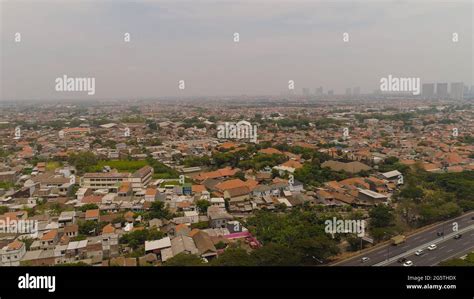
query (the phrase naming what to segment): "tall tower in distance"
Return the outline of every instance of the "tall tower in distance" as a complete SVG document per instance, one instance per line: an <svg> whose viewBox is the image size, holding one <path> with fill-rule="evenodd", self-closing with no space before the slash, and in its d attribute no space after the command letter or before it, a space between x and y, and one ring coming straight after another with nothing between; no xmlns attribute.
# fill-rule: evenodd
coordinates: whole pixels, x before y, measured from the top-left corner
<svg viewBox="0 0 474 299"><path fill-rule="evenodd" d="M451 83L451 90L450 97L453 99L457 100L461 100L463 99L464 85L462 82L454 82L456 83Z"/></svg>

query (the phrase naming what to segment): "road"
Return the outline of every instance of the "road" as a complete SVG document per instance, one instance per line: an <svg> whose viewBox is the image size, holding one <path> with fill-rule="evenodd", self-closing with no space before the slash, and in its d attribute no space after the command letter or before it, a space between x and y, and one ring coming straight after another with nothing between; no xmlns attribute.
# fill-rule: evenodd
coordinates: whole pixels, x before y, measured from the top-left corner
<svg viewBox="0 0 474 299"><path fill-rule="evenodd" d="M452 238L438 244L436 250L430 251L425 248L420 256L416 256L415 254L410 254L405 256L406 259L412 261L414 266L436 266L441 262L449 259L462 256L474 250L474 230L470 230L469 232L463 233L461 238L456 240ZM395 261L387 265L389 266L399 266L402 264Z"/></svg>
<svg viewBox="0 0 474 299"><path fill-rule="evenodd" d="M367 252L358 255L338 263L333 264L333 266L373 266L395 257L403 255L435 240L440 239L437 233L444 231L445 235L453 233L453 222L458 223L458 230L466 229L474 224L474 220L470 219L474 216L474 212L471 212L444 222L408 237L405 243L395 246L389 244ZM440 262L442 258L446 259L452 256L455 257L466 251L473 247L474 238L473 234L474 230L465 233L461 239L457 240L447 240L438 246L440 248L428 253L425 249L425 255L417 257L421 265L435 265ZM362 257L368 257L370 260L364 263L360 262ZM388 265L399 265L395 260L395 263L388 263ZM418 264L414 257L413 259L414 264ZM433 258L434 255L438 257Z"/></svg>

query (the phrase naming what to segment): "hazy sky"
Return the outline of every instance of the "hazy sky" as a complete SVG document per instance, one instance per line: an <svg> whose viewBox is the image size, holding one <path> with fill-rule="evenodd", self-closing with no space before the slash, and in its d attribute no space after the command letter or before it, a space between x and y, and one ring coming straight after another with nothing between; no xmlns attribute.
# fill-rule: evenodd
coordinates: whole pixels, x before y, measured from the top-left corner
<svg viewBox="0 0 474 299"><path fill-rule="evenodd" d="M363 92L372 91L379 87L380 78L390 75L401 77L420 77L422 82L464 82L469 85L473 84L473 1L293 1L204 1L200 0L180 1L43 1L1 0L1 99L41 98L127 98L177 96L278 94L288 90L288 80L295 80L297 94L304 87L315 88L320 86L341 93L348 87L360 86ZM64 75L71 77L95 77L96 93L91 97L84 92L55 92L55 79ZM131 33L131 43L124 43L124 32ZM459 33L459 43L452 43L452 32ZM178 80L185 80L185 90L178 90ZM240 33L240 43L234 43L233 37L234 32ZM21 43L14 42L16 31L21 33ZM349 43L343 43L343 32L349 33Z"/></svg>

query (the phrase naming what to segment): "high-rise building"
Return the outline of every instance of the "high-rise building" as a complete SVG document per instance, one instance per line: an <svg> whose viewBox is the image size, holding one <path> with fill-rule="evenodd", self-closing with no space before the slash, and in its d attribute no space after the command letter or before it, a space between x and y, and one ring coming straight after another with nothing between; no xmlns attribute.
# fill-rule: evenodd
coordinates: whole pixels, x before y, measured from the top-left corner
<svg viewBox="0 0 474 299"><path fill-rule="evenodd" d="M352 88L346 88L345 93L347 96L350 96L352 92L351 89Z"/></svg>
<svg viewBox="0 0 474 299"><path fill-rule="evenodd" d="M360 87L358 86L356 87L354 87L353 90L353 94L356 95L360 95Z"/></svg>
<svg viewBox="0 0 474 299"><path fill-rule="evenodd" d="M332 90L328 90L328 95L334 95L334 91Z"/></svg>
<svg viewBox="0 0 474 299"><path fill-rule="evenodd" d="M310 94L310 89L308 88L304 88L303 87L302 92L304 96L309 96Z"/></svg>
<svg viewBox="0 0 474 299"><path fill-rule="evenodd" d="M422 93L423 97L433 97L434 95L434 84L432 83L426 83L422 85Z"/></svg>
<svg viewBox="0 0 474 299"><path fill-rule="evenodd" d="M451 83L450 97L453 99L459 100L463 99L463 95L464 85L462 82L457 82L455 83Z"/></svg>
<svg viewBox="0 0 474 299"><path fill-rule="evenodd" d="M322 96L323 94L323 87L319 87L315 89L315 95L318 96Z"/></svg>
<svg viewBox="0 0 474 299"><path fill-rule="evenodd" d="M448 96L448 83L437 83L436 86L436 95L441 98L447 98Z"/></svg>

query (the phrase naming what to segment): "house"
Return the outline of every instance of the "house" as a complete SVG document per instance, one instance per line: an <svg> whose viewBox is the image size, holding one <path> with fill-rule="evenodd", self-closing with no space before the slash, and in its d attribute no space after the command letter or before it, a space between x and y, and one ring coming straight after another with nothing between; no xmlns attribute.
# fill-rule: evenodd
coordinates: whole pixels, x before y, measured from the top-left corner
<svg viewBox="0 0 474 299"><path fill-rule="evenodd" d="M193 239L198 250L199 255L205 258L212 258L216 256L217 254L217 250L214 245L210 236L206 233L200 230L196 229L190 233L190 237Z"/></svg>
<svg viewBox="0 0 474 299"><path fill-rule="evenodd" d="M157 189L153 188L147 188L145 194L145 198L144 196L145 201L153 202L157 200L158 198L159 193Z"/></svg>
<svg viewBox="0 0 474 299"><path fill-rule="evenodd" d="M238 169L233 169L230 167L224 167L226 168L219 169L215 171L209 172L204 172L197 175L194 179L197 181L201 182L208 179L223 179L228 178L235 175L238 171Z"/></svg>
<svg viewBox="0 0 474 299"><path fill-rule="evenodd" d="M26 245L22 242L18 240L15 240L7 245L0 249L0 266L20 266L20 262L26 253Z"/></svg>
<svg viewBox="0 0 474 299"><path fill-rule="evenodd" d="M332 160L328 161L326 161L320 165L322 168L327 167L335 171L344 171L353 174L363 171L368 171L372 169L371 167L362 163L357 161L353 162L346 163Z"/></svg>
<svg viewBox="0 0 474 299"><path fill-rule="evenodd" d="M114 257L118 255L119 253L119 237L117 233L115 233L115 228L109 222L109 224L105 226L102 230L101 241L102 245L103 257L106 258Z"/></svg>
<svg viewBox="0 0 474 299"><path fill-rule="evenodd" d="M44 250L38 249L40 250L36 250L28 251L26 253L21 260L21 264L31 266L51 266L56 264L56 260L55 256L54 249L50 249Z"/></svg>
<svg viewBox="0 0 474 299"><path fill-rule="evenodd" d="M87 248L88 240L83 240L79 241L74 241L69 243L66 250L65 254L65 258L70 262L73 262L86 258L87 254Z"/></svg>
<svg viewBox="0 0 474 299"><path fill-rule="evenodd" d="M100 214L100 210L98 209L94 209L92 210L87 210L85 213L85 220L88 221L99 221Z"/></svg>
<svg viewBox="0 0 474 299"><path fill-rule="evenodd" d="M58 230L54 229L56 230L51 230L43 235L40 239L40 248L44 250L51 249L53 249L55 246L59 241L59 237Z"/></svg>
<svg viewBox="0 0 474 299"><path fill-rule="evenodd" d="M399 176L403 175L398 170L394 170L392 171L386 172L381 174L382 178L393 181L396 180L398 180Z"/></svg>
<svg viewBox="0 0 474 299"><path fill-rule="evenodd" d="M228 189L224 191L223 196L226 199L230 199L231 202L239 202L248 200L250 197L250 191L249 187L245 186L240 186L242 187L239 187Z"/></svg>
<svg viewBox="0 0 474 299"><path fill-rule="evenodd" d="M207 208L207 213L210 223L210 227L215 228L225 228L227 224L227 222L233 219L233 217L224 210L221 208L217 206L211 206Z"/></svg>
<svg viewBox="0 0 474 299"><path fill-rule="evenodd" d="M189 223L198 223L199 221L199 213L197 211L193 210L191 211L184 211L184 217L187 217L189 219Z"/></svg>
<svg viewBox="0 0 474 299"><path fill-rule="evenodd" d="M72 224L64 227L64 235L65 235L70 238L77 237L78 235L78 225L76 224Z"/></svg>
<svg viewBox="0 0 474 299"><path fill-rule="evenodd" d="M225 209L225 202L224 198L211 198L210 200L211 206L216 206L220 208Z"/></svg>
<svg viewBox="0 0 474 299"><path fill-rule="evenodd" d="M181 253L194 254L199 254L199 252L195 244L193 239L190 237L181 235L176 237L171 240L171 249L173 253L173 257L174 256Z"/></svg>
<svg viewBox="0 0 474 299"><path fill-rule="evenodd" d="M178 236L182 235L187 236L191 230L188 225L184 224L179 224L175 226L175 235Z"/></svg>
<svg viewBox="0 0 474 299"><path fill-rule="evenodd" d="M127 181L128 182L122 182L119 188L117 193L118 197L128 197L132 195L132 187L131 183Z"/></svg>
<svg viewBox="0 0 474 299"><path fill-rule="evenodd" d="M384 202L387 200L387 196L370 190L364 189L359 189L358 194L358 199L363 202L365 202L371 204L376 204Z"/></svg>
<svg viewBox="0 0 474 299"><path fill-rule="evenodd" d="M159 254L161 257L161 251L168 248L171 248L171 241L169 237L167 237L157 240L149 241L145 241L145 253L152 253Z"/></svg>

